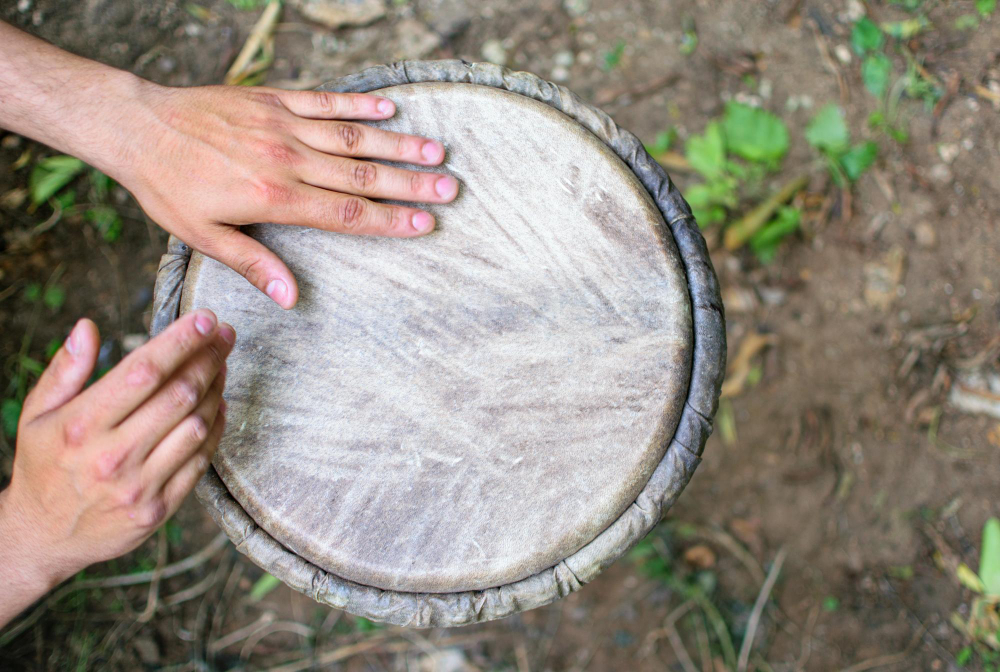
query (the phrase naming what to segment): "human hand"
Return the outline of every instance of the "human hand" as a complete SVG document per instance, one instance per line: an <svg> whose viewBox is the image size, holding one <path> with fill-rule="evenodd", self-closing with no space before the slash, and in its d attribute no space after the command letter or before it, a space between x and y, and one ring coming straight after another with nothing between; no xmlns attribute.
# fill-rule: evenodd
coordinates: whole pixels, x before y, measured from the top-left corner
<svg viewBox="0 0 1000 672"><path fill-rule="evenodd" d="M277 255L239 230L240 225L263 222L306 226L345 233L408 237L425 234L435 226L432 215L419 209L373 202L372 198L443 204L456 198L459 183L452 176L410 170L358 160L364 158L431 166L442 163L445 149L438 141L379 130L349 120L379 120L393 116L396 106L387 99L369 95L219 86L178 89L143 83L134 99L139 109L122 127L124 149L109 172L129 190L154 221L198 250L236 270L285 309L294 306L299 292L293 275Z"/></svg>
<svg viewBox="0 0 1000 672"><path fill-rule="evenodd" d="M81 319L23 404L10 485L0 495L0 574L6 593L0 605L0 625L50 588L90 564L116 557L135 548L175 511L209 465L224 428L225 361L236 339L231 326L218 324L211 311L201 310L183 316L162 334L126 357L121 363L84 391L96 363L100 342L95 324Z"/></svg>

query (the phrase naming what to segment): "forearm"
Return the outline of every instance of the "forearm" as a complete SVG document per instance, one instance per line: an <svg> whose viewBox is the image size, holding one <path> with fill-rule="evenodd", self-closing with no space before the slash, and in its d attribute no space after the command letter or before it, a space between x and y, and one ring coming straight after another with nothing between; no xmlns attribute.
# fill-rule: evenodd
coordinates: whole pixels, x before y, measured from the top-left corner
<svg viewBox="0 0 1000 672"><path fill-rule="evenodd" d="M0 627L4 626L30 605L59 583L59 579L44 568L44 558L35 558L34 549L30 548L31 538L23 528L7 497L7 490L0 493Z"/></svg>
<svg viewBox="0 0 1000 672"><path fill-rule="evenodd" d="M136 103L142 89L152 85L129 73L71 54L0 21L0 127L34 139L66 153L76 156L108 173L114 173L129 162L130 148L126 139L114 132L140 108Z"/></svg>

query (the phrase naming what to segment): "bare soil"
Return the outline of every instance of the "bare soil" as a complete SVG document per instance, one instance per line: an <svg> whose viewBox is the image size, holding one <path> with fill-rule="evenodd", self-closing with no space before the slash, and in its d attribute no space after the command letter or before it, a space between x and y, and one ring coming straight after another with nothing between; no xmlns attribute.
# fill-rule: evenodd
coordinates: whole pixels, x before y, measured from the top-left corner
<svg viewBox="0 0 1000 672"><path fill-rule="evenodd" d="M997 366L1000 314L1000 107L988 95L1000 69L1000 14L965 32L953 27L956 18L975 11L970 0L933 2L933 28L907 44L933 78L960 85L935 108L904 97L900 112L911 138L901 145L867 126L878 102L862 87L856 54L845 64L854 1L652 0L413 0L391 3L386 17L368 26L330 30L285 7L268 83L305 88L375 63L402 58L458 57L482 61L484 44L498 40L509 66L560 80L648 142L672 125L682 138L701 131L730 98L753 99L782 117L791 129L792 149L768 190L801 173L811 177L800 203L808 214L803 232L785 244L772 264L762 265L746 251L729 252L708 232L726 301L731 360L749 334L770 334L773 343L754 358L759 379L725 402L727 441L717 432L705 449L704 462L657 536L676 577L707 577L716 583L711 596L738 647L762 581L780 548L788 554L757 633L754 664L760 670L951 670L967 640L949 623L952 613L967 613L972 595L954 577L958 561L976 567L981 525L1000 510L1000 420L949 406L947 392L963 369ZM583 590L551 606L499 622L457 630L402 634L329 610L281 586L254 603L248 593L262 572L229 547L151 591L148 586L81 590L55 604L0 652L2 669L260 669L313 656L315 670L683 670L667 618L687 600L678 585L624 559ZM36 359L83 314L96 320L106 340L102 364L110 367L146 327L154 274L166 237L122 191L123 238L108 244L81 218L69 218L40 234L31 233L51 212L0 204L0 344L4 395L27 333L29 354ZM258 16L221 0L199 2L210 14L197 19L179 2L1 0L0 18L73 51L172 85L218 84ZM802 135L809 118L827 101L844 106L853 137L877 140L880 159L848 195L834 187ZM166 531L126 558L86 570L89 578L152 569L163 547L165 563L180 561L210 543L218 529L192 499ZM30 167L11 170L24 152L51 153L32 142L7 136L0 150L0 195L25 185ZM60 311L33 311L21 296L28 283L45 283L58 267L69 296ZM676 627L688 653L704 670L725 669L713 638L711 662L701 660L698 623L686 617ZM872 0L866 8L877 21L909 18L898 5ZM4 444L0 462L0 484L9 476L13 445ZM699 41L692 55L681 53L684 31L693 26ZM620 40L625 46L615 67L602 68ZM153 595L159 603L152 619L138 618ZM682 189L697 180L692 174L674 173ZM906 66L903 55L894 53L897 74Z"/></svg>

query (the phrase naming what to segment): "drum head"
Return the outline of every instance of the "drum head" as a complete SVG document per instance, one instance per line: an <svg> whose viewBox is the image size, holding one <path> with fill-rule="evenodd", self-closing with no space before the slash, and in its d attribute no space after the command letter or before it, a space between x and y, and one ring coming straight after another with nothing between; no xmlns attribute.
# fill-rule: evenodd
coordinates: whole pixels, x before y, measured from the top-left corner
<svg viewBox="0 0 1000 672"><path fill-rule="evenodd" d="M418 240L356 237L294 227L260 226L253 234L288 263L301 285L301 299L294 311L282 311L232 270L196 253L188 268L181 311L210 307L238 330L227 382L229 424L213 465L227 488L258 525L284 546L319 568L360 584L399 591L443 593L487 589L523 579L555 565L594 539L632 504L661 460L678 422L691 374L692 318L686 278L672 237L657 206L631 170L605 144L575 121L545 104L495 87L439 82L398 85L376 92L395 101L399 113L380 127L440 139L449 151L443 170L459 178L462 192L453 204L430 207L439 224L435 232Z"/></svg>

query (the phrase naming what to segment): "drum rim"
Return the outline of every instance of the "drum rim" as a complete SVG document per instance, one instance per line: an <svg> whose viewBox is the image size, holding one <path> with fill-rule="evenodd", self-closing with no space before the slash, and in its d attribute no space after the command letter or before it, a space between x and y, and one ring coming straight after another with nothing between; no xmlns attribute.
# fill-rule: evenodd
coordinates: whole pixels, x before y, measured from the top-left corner
<svg viewBox="0 0 1000 672"><path fill-rule="evenodd" d="M725 370L726 350L724 313L717 279L703 238L690 209L662 167L646 151L636 136L618 127L609 116L566 89L526 72L515 72L493 64L446 60L442 61L409 61L373 67L319 86L319 91L364 93L397 85L433 82L474 84L502 89L540 101L571 117L607 145L634 173L661 212L677 247L688 289L692 313L692 363L687 397L676 429L661 460L635 501L609 526L591 541L556 565L519 581L483 590L452 593L413 593L380 589L351 582L314 565L284 547L256 523L229 492L212 466L197 486L196 495L239 550L271 574L315 600L373 620L412 627L450 627L496 619L553 602L588 583L640 541L655 526L691 478L710 432ZM177 317L191 248L172 235L157 274L150 331L155 336Z"/></svg>

